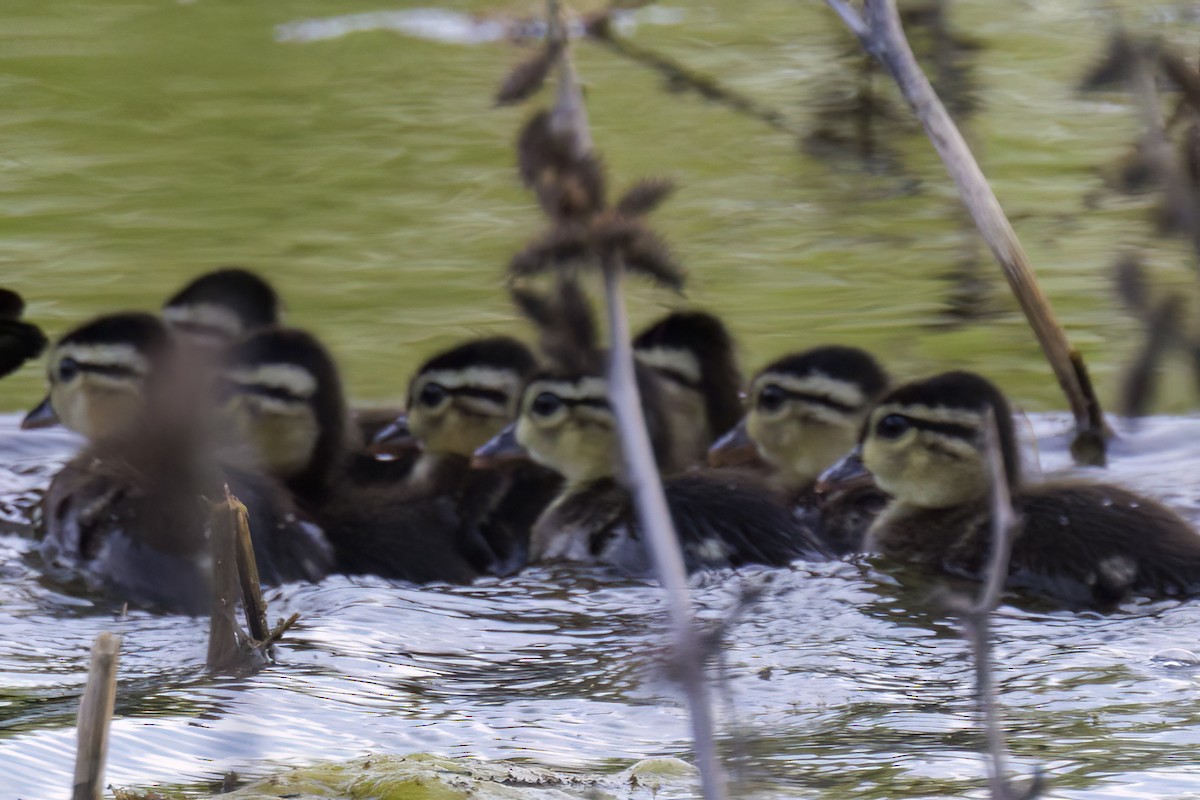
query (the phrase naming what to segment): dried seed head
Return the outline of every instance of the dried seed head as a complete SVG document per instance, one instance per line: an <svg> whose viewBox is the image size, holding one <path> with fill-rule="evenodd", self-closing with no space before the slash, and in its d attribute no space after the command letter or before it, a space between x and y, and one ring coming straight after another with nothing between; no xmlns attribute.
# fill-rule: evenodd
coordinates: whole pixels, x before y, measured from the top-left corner
<svg viewBox="0 0 1200 800"><path fill-rule="evenodd" d="M508 105L518 103L528 98L541 89L562 52L561 43L548 42L539 51L512 69L498 90L495 101L497 105Z"/></svg>
<svg viewBox="0 0 1200 800"><path fill-rule="evenodd" d="M631 217L644 215L654 210L675 190L675 183L669 179L661 178L653 178L640 181L624 193L616 205L615 210L619 215Z"/></svg>

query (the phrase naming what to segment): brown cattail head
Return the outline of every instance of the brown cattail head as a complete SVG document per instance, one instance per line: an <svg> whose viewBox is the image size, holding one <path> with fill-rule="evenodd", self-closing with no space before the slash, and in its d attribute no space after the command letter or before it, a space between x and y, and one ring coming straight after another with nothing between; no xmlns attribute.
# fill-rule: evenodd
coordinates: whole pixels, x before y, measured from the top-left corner
<svg viewBox="0 0 1200 800"><path fill-rule="evenodd" d="M532 56L514 67L507 76L497 91L495 101L498 106L516 104L530 97L542 88L550 72L563 52L563 48L561 42L549 41Z"/></svg>
<svg viewBox="0 0 1200 800"><path fill-rule="evenodd" d="M593 152L581 157L573 154L568 137L556 134L552 127L550 111L542 110L535 114L524 127L518 139L518 171L525 185L534 189L545 213L554 220L572 220L585 218L600 211L605 207L606 181L603 164Z"/></svg>
<svg viewBox="0 0 1200 800"><path fill-rule="evenodd" d="M630 272L640 274L676 291L682 291L684 283L684 274L664 240L652 231L639 220L612 215L607 215L594 224L592 232L601 261L606 263L615 258L621 259L624 268Z"/></svg>
<svg viewBox="0 0 1200 800"><path fill-rule="evenodd" d="M560 275L554 290L545 294L516 286L510 292L518 308L538 329L541 350L554 369L576 373L598 372L602 369L603 357L598 345L595 325L589 301L579 284L572 276Z"/></svg>
<svg viewBox="0 0 1200 800"><path fill-rule="evenodd" d="M632 217L642 216L649 213L658 207L675 189L674 181L664 178L653 178L640 181L624 193L615 206L616 213L623 216Z"/></svg>
<svg viewBox="0 0 1200 800"><path fill-rule="evenodd" d="M545 273L570 264L582 265L595 254L590 241L588 229L581 223L568 224L555 227L525 247L512 258L509 265L509 275L514 278L521 278Z"/></svg>

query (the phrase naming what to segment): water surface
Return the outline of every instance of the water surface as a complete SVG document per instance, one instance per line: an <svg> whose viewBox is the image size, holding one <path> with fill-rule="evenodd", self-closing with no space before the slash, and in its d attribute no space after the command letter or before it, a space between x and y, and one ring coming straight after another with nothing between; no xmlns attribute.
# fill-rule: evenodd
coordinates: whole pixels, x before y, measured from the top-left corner
<svg viewBox="0 0 1200 800"><path fill-rule="evenodd" d="M225 262L254 266L280 286L292 320L329 340L358 399L397 397L417 361L465 334L523 331L502 294L502 265L539 226L538 214L513 177L511 141L526 111L491 109L492 87L524 51L494 34L496 23L537 12L537 4L446 3L443 11L485 13L485 22L433 15L436 35L371 0L235 3L218 0L8 0L0 50L0 187L6 206L0 246L4 283L28 295L31 316L57 335L89 315L119 307L153 308L191 274ZM271 592L272 614L302 613L275 666L249 678L215 679L204 675L205 630L192 620L133 612L124 617L42 582L29 524L37 493L77 443L62 433L19 434L13 414L0 418L0 514L15 532L0 538L0 797L62 798L69 782L75 710L92 639L102 629L125 634L109 778L114 785L185 784L195 793L230 769L253 778L284 767L382 753L504 759L566 772L615 773L648 756L688 755L686 721L659 669L664 621L657 589L568 570L542 570L470 587L414 589L371 579L338 579ZM681 190L654 218L691 272L690 299L727 317L751 366L795 348L832 339L872 347L898 376L963 365L996 377L1026 409L1060 408L1057 391L991 262L968 230L936 157L903 114L879 122L868 162L843 145L847 99L861 84L852 45L820 2L755 1L657 6L636 19L631 39L714 76L781 113L789 133L690 94L666 92L659 76L590 42L577 49L596 137L619 187L647 174L676 177ZM731 624L725 639L722 735L745 797L979 797L982 774L963 643L927 591L861 564L834 563L696 577L695 598L707 620L722 619L751 587L765 597ZM972 0L954 5L952 27L979 45L963 55L976 92L967 132L1104 397L1113 397L1139 328L1114 305L1106 271L1121 246L1146 246L1159 283L1189 291L1195 281L1186 253L1175 243L1151 240L1145 201L1106 193L1101 170L1125 149L1136 127L1124 95L1081 96L1073 89L1113 22L1107 8L1082 0L1008 5ZM1005 607L997 623L997 662L1017 769L1045 768L1054 798L1200 796L1188 754L1200 740L1197 657L1200 605L1144 602L1107 617ZM1200 519L1196 419L1154 419L1118 444L1111 473ZM1200 40L1190 4L1124 2L1126 19L1194 47ZM31 407L43 388L34 366L0 384L0 409ZM1035 415L1047 469L1066 465L1063 418ZM681 301L647 287L631 289L638 323ZM1162 408L1182 412L1194 402L1186 375L1171 376ZM964 305L974 313L961 325L947 311Z"/></svg>

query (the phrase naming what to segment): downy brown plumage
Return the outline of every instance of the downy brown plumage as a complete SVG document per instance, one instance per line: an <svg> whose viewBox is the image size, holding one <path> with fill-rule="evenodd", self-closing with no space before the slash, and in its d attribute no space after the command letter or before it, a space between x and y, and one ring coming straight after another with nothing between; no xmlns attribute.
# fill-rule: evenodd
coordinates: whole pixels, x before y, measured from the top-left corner
<svg viewBox="0 0 1200 800"><path fill-rule="evenodd" d="M348 418L341 382L333 359L313 336L297 329L271 328L254 333L231 350L226 371L227 401L223 410L241 450L238 460L283 480L297 504L317 522L335 548L338 570L350 574L372 574L418 582L469 582L480 572L471 559L471 542L463 538L460 512L451 497L412 498L400 481L364 480L352 468L352 448L347 434Z"/></svg>
<svg viewBox="0 0 1200 800"><path fill-rule="evenodd" d="M182 373L190 362L177 360L178 350L170 332L150 314L127 313L103 316L68 333L53 347L47 364L51 387L48 402L66 424L88 438L88 445L55 476L44 500L45 535L41 549L49 564L68 573L81 575L91 586L107 588L116 600L197 614L207 611L209 560L206 530L208 515L203 499L220 497L227 482L248 507L260 577L266 583L322 577L330 566L330 550L319 532L303 524L283 489L269 479L253 476L237 477L221 468L208 437L206 400L194 396L192 379Z"/></svg>
<svg viewBox="0 0 1200 800"><path fill-rule="evenodd" d="M950 372L899 387L887 395L870 415L863 437L861 458L879 485L894 498L869 530L869 546L887 556L978 580L985 566L991 542L990 481L983 435L989 418L995 419L1005 471L1012 490L1013 505L1022 522L1013 544L1008 587L1025 589L1073 606L1107 608L1133 595L1156 597L1190 594L1200 589L1200 537L1187 522L1159 503L1116 485L1064 480L1029 486L1022 483L1010 407L1002 393L986 379L969 372Z"/></svg>

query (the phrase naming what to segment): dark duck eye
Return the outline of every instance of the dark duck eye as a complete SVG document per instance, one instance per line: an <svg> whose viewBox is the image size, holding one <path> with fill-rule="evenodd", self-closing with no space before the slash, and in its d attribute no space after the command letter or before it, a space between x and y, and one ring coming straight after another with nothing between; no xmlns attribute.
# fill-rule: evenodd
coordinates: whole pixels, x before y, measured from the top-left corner
<svg viewBox="0 0 1200 800"><path fill-rule="evenodd" d="M435 407L443 403L448 396L447 390L439 384L435 383L428 383L421 390L418 400L419 404L429 407Z"/></svg>
<svg viewBox="0 0 1200 800"><path fill-rule="evenodd" d="M769 412L773 412L781 408L788 395L780 386L773 384L769 384L760 391L758 398L758 405L759 409Z"/></svg>
<svg viewBox="0 0 1200 800"><path fill-rule="evenodd" d="M535 415L544 417L548 417L558 411L563 406L563 401L558 396L548 392L542 392L535 397L530 407L531 412Z"/></svg>
<svg viewBox="0 0 1200 800"><path fill-rule="evenodd" d="M74 379L80 373L80 367L77 361L72 358L68 357L60 360L57 370L58 379L62 382L68 382Z"/></svg>
<svg viewBox="0 0 1200 800"><path fill-rule="evenodd" d="M894 439L898 438L908 431L911 426L910 420L905 416L898 414L889 414L884 417L877 423L875 431L879 437L887 439Z"/></svg>

